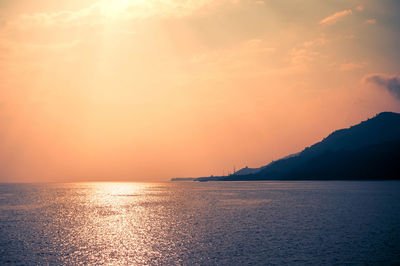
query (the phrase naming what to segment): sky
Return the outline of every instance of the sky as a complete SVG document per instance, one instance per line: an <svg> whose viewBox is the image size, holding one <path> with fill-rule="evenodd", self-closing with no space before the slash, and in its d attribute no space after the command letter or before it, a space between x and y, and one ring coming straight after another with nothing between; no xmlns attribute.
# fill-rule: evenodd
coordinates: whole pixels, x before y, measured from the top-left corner
<svg viewBox="0 0 400 266"><path fill-rule="evenodd" d="M245 166L258 167L309 146L325 137L334 130L351 126L385 111L400 112L400 15L400 2L395 0L263 0L34 0L0 0L0 182L143 181L161 181L176 177L219 175Z"/></svg>

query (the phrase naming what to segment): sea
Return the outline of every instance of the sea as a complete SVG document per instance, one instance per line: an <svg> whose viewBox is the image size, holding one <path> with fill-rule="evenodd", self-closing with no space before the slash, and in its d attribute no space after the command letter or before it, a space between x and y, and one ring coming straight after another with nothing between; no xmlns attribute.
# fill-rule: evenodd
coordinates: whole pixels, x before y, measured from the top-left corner
<svg viewBox="0 0 400 266"><path fill-rule="evenodd" d="M0 265L221 265L400 265L400 182L392 181L374 182L327 181L267 182L175 182L153 183L73 183L21 184L0 184Z"/></svg>

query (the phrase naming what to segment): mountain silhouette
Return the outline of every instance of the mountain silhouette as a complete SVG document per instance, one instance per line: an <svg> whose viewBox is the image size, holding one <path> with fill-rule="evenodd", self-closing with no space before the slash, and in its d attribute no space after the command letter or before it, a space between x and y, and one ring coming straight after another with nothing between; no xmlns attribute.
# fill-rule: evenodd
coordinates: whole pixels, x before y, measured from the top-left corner
<svg viewBox="0 0 400 266"><path fill-rule="evenodd" d="M342 129L335 131L321 141L305 149L297 154L290 155L259 168L244 168L229 176L197 178L198 181L233 181L256 180L379 180L396 179L400 180L400 114L391 112L383 112L372 118L346 129Z"/></svg>

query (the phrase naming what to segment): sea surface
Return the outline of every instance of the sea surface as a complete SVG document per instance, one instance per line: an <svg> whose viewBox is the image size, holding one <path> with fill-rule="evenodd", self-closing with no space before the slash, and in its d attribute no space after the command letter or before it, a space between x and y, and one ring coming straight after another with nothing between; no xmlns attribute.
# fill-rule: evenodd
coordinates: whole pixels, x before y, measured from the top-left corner
<svg viewBox="0 0 400 266"><path fill-rule="evenodd" d="M330 264L379 265L400 264L400 182L352 182L309 181L303 182L219 182L109 183L4 184L0 184L0 265L89 264L140 265L144 264L215 265L315 265Z"/></svg>

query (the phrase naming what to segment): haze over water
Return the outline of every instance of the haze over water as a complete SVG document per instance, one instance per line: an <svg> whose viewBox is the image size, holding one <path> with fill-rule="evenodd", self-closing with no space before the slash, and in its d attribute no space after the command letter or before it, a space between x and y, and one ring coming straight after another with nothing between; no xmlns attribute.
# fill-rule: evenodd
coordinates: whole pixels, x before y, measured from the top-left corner
<svg viewBox="0 0 400 266"><path fill-rule="evenodd" d="M385 111L400 112L400 55L398 47L400 42L400 1L396 0L184 0L0 0L0 182L166 181L173 177L217 176L246 166L259 167L269 162L300 151L305 147L317 142L335 130L351 126Z"/></svg>
<svg viewBox="0 0 400 266"><path fill-rule="evenodd" d="M228 182L137 183L0 184L0 264L117 264L223 264L227 265L242 264L307 264L312 265L331 264L400 264L400 182L322 182Z"/></svg>
<svg viewBox="0 0 400 266"><path fill-rule="evenodd" d="M206 177L263 179L267 178L320 179L400 179L400 113L400 91L400 0L87 0L0 0L0 265L40 265L111 264L115 265L180 264L188 265L293 264L400 264L400 182L237 182L233 183L165 182L173 177ZM340 131L367 119L369 123L348 131ZM252 176L229 174L245 170L252 171ZM382 123L370 122L379 112ZM313 146L327 136L331 136L330 141ZM272 167L263 167L273 161Z"/></svg>

